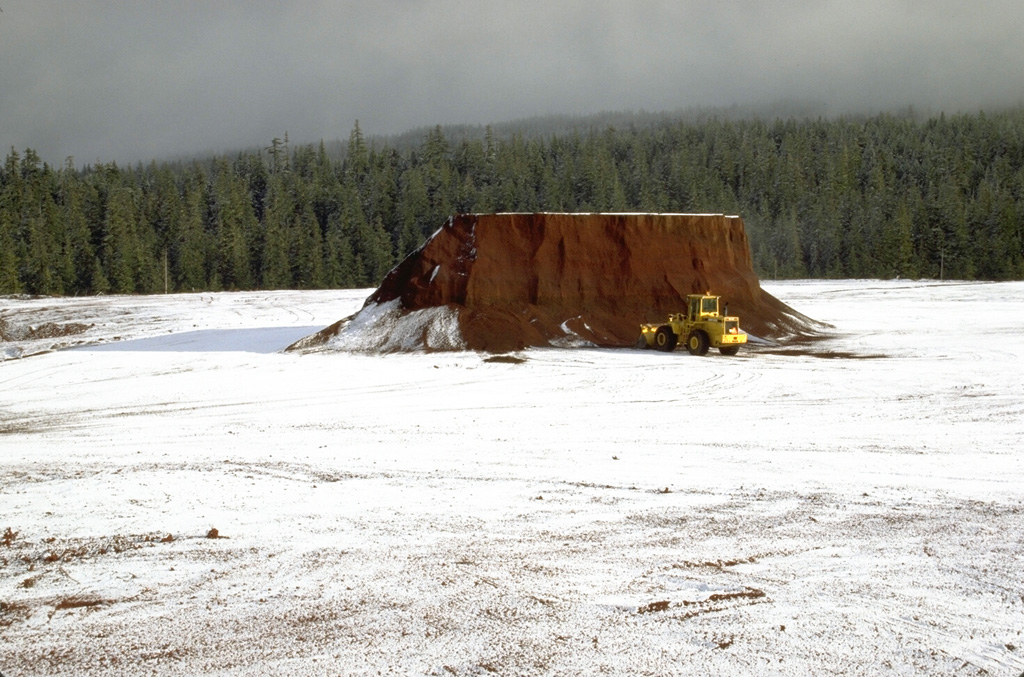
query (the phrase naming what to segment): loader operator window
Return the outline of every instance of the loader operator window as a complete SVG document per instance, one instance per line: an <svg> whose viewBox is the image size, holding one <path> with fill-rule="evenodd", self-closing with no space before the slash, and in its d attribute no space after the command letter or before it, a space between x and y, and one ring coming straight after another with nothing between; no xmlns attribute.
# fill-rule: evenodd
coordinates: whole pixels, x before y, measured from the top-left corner
<svg viewBox="0 0 1024 677"><path fill-rule="evenodd" d="M702 312L708 314L713 314L717 313L717 298L706 298L702 300Z"/></svg>

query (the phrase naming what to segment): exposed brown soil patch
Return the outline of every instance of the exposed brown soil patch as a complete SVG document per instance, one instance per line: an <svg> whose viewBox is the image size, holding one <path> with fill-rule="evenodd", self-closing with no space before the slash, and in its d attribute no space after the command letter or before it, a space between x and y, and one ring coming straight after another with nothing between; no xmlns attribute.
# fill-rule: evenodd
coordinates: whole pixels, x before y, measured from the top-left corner
<svg viewBox="0 0 1024 677"><path fill-rule="evenodd" d="M637 614L652 613L668 610L670 606L670 602L666 600L660 600L641 606L637 610Z"/></svg>
<svg viewBox="0 0 1024 677"><path fill-rule="evenodd" d="M680 564L673 565L673 568L709 568L722 569L748 563L756 563L755 557L748 557L750 558L696 562L685 561Z"/></svg>
<svg viewBox="0 0 1024 677"><path fill-rule="evenodd" d="M21 622L27 619L31 614L32 609L28 604L20 602L10 602L0 601L0 627L8 627L17 622Z"/></svg>
<svg viewBox="0 0 1024 677"><path fill-rule="evenodd" d="M763 347L759 346L754 349L761 354L770 354L791 357L812 357L822 359L836 359L857 360L884 359L890 356L876 353L856 353L848 351L833 351L811 348L793 348L789 347L783 348L773 346Z"/></svg>
<svg viewBox="0 0 1024 677"><path fill-rule="evenodd" d="M102 599L94 598L71 597L63 599L55 605L54 610L64 610L68 609L92 607L111 603L111 601Z"/></svg>
<svg viewBox="0 0 1024 677"><path fill-rule="evenodd" d="M45 339L73 336L84 333L95 325L74 322L64 323L47 322L36 326L22 326L14 324L0 318L0 341L15 341Z"/></svg>
<svg viewBox="0 0 1024 677"><path fill-rule="evenodd" d="M60 324L49 322L30 328L27 337L29 339L44 339L71 336L82 334L94 325L73 322Z"/></svg>
<svg viewBox="0 0 1024 677"><path fill-rule="evenodd" d="M732 606L761 603L767 599L766 593L762 590L750 587L745 587L740 590L729 592L712 593L704 600L682 600L674 603L668 600L658 600L638 607L636 611L638 615L667 612L671 612L671 618L678 620L687 620L707 614L720 612ZM729 641L718 648L725 648L733 642Z"/></svg>
<svg viewBox="0 0 1024 677"><path fill-rule="evenodd" d="M494 355L484 359L484 362L491 363L521 364L526 362L525 359L511 355Z"/></svg>

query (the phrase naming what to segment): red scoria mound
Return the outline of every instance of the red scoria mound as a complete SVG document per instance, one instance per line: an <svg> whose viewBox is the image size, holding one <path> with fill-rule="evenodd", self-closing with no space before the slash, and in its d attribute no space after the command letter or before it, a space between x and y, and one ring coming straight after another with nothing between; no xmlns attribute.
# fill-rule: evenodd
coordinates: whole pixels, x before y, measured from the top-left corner
<svg viewBox="0 0 1024 677"><path fill-rule="evenodd" d="M501 353L530 346L568 345L631 346L636 342L640 323L662 321L669 313L681 311L686 294L710 292L720 296L748 333L767 339L810 335L817 324L762 290L752 267L750 250L742 219L738 216L667 214L504 213L455 215L420 248L392 270L359 312L294 345L294 349L327 348L375 351L469 349Z"/></svg>

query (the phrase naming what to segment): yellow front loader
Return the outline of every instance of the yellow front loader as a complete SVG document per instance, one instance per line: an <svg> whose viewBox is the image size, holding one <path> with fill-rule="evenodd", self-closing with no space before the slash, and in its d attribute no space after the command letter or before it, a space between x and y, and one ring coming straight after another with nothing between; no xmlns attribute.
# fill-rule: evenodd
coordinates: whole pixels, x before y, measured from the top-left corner
<svg viewBox="0 0 1024 677"><path fill-rule="evenodd" d="M667 322L660 324L641 324L641 336L637 343L639 348L654 348L668 352L674 350L681 338L691 355L706 355L710 347L715 347L724 355L736 355L741 345L747 342L747 335L740 330L738 317L725 315L719 312L720 297L707 294L692 294L687 296L687 311L680 313L670 314Z"/></svg>

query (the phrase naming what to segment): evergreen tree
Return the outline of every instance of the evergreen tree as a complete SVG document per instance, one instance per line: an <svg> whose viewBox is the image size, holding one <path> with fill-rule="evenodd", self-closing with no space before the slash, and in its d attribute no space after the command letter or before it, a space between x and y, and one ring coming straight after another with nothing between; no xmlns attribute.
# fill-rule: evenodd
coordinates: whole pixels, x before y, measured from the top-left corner
<svg viewBox="0 0 1024 677"><path fill-rule="evenodd" d="M410 168L403 175L403 190L400 196L398 207L398 229L394 236L395 240L395 249L399 257L403 258L416 249L426 236L431 225L427 219L430 212L430 200L422 174L418 168ZM440 224L433 224L435 229Z"/></svg>
<svg viewBox="0 0 1024 677"><path fill-rule="evenodd" d="M324 281L326 286L334 288L350 288L358 286L353 250L348 236L342 227L340 213L331 213L324 241Z"/></svg>
<svg viewBox="0 0 1024 677"><path fill-rule="evenodd" d="M208 193L206 176L198 167L194 166L189 169L183 183L181 217L171 221L168 237L169 256L172 262L173 274L176 289L187 291L198 291L211 288L207 273L207 263L210 245L205 223L208 200Z"/></svg>
<svg viewBox="0 0 1024 677"><path fill-rule="evenodd" d="M23 236L20 231L22 191L19 166L21 157L13 148L6 159L3 167L0 171L0 293L18 293L24 291L19 272Z"/></svg>
<svg viewBox="0 0 1024 677"><path fill-rule="evenodd" d="M287 289L293 286L291 267L291 244L290 221L294 213L293 202L279 174L274 174L271 178L263 228L264 236L261 266L262 287L266 289Z"/></svg>
<svg viewBox="0 0 1024 677"><path fill-rule="evenodd" d="M69 157L58 178L60 203L58 218L62 226L63 237L61 243L61 271L62 285L66 293L77 293L91 291L91 282L96 254L91 238L91 232L86 215L86 196L90 191L90 187L78 180L73 165L73 160Z"/></svg>
<svg viewBox="0 0 1024 677"><path fill-rule="evenodd" d="M18 273L18 258L16 252L16 245L17 241L13 219L11 213L4 207L2 194L0 196L0 295L18 293L22 291L22 287Z"/></svg>
<svg viewBox="0 0 1024 677"><path fill-rule="evenodd" d="M293 230L296 239L295 246L296 254L294 258L295 268L292 277L296 286L302 289L311 289L322 288L325 282L323 241L320 227L312 212L312 208L308 203L304 203L296 217L296 223Z"/></svg>
<svg viewBox="0 0 1024 677"><path fill-rule="evenodd" d="M27 150L19 166L21 195L17 202L20 208L15 216L21 232L21 278L27 292L38 294L61 294L63 290L60 276L54 265L60 257L55 235L58 227L56 209L50 184L51 174L33 150Z"/></svg>
<svg viewBox="0 0 1024 677"><path fill-rule="evenodd" d="M242 177L228 169L227 163L222 160L216 164L215 201L216 206L215 221L218 269L221 282L225 289L251 289L255 283L252 268L252 241L257 227L249 194Z"/></svg>

